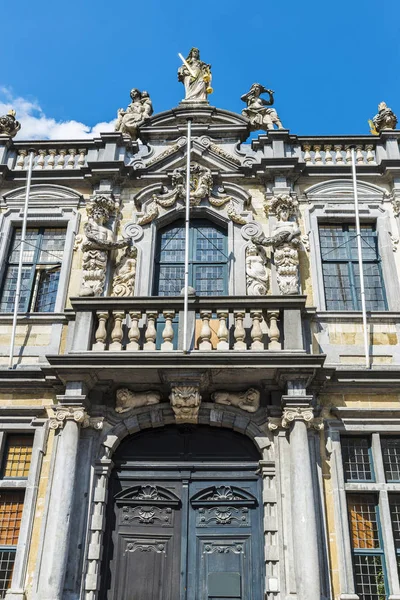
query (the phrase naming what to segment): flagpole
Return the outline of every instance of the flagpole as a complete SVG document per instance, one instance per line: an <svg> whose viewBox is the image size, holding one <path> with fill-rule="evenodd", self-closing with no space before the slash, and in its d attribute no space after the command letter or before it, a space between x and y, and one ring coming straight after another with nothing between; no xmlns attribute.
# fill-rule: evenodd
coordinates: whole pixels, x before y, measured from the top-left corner
<svg viewBox="0 0 400 600"><path fill-rule="evenodd" d="M191 119L188 119L187 128L187 150L186 173L186 191L185 214L185 255L184 270L185 268L184 277L184 311L183 334L183 353L189 353L188 334L188 300L189 292L188 294L189 280L189 248L190 238L189 240L190 231L189 227L190 223L190 173L191 151L191 127L192 123Z"/></svg>
<svg viewBox="0 0 400 600"><path fill-rule="evenodd" d="M354 147L351 147L352 167L353 189L354 193L355 209L356 230L357 242L358 260L360 281L361 301L363 327L364 347L366 368L370 369L369 349L368 334L368 330L366 308L365 292L362 253L361 234L360 224L359 211L356 172L356 165L355 161L356 159Z"/></svg>
<svg viewBox="0 0 400 600"><path fill-rule="evenodd" d="M26 191L22 227L19 259L14 307L12 330L10 347L9 364L9 369L13 369L13 359L15 343L17 322L18 313L21 293L22 281L22 275L23 257L26 235L28 207L30 192L33 163L35 151L30 149L27 178Z"/></svg>

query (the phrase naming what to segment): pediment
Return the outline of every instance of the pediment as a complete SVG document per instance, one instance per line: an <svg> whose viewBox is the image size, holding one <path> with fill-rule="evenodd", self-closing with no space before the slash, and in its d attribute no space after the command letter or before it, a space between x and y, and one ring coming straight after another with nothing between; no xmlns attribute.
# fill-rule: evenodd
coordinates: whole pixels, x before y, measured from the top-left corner
<svg viewBox="0 0 400 600"><path fill-rule="evenodd" d="M200 136L202 137L193 139L191 151L191 161L211 170L213 172L231 173L239 170L245 157L241 154L236 153L234 144L230 143L222 143L218 140L213 139L208 136ZM180 137L161 147L153 147L147 158L143 157L140 161L140 164L136 165L137 159L133 158L132 165L136 168L146 168L146 175L152 173L165 174L177 168L185 167L186 163L186 137Z"/></svg>
<svg viewBox="0 0 400 600"><path fill-rule="evenodd" d="M305 190L304 194L308 200L316 200L339 201L354 202L354 195L352 179L331 180L316 184ZM387 191L383 188L365 181L357 180L357 189L359 200L363 201L382 200L388 195Z"/></svg>
<svg viewBox="0 0 400 600"><path fill-rule="evenodd" d="M82 195L67 187L63 186L46 184L31 185L29 200L29 207L58 206L70 206L77 207L82 199ZM25 202L26 187L22 187L7 193L3 195L3 202L8 206L19 206Z"/></svg>
<svg viewBox="0 0 400 600"><path fill-rule="evenodd" d="M181 505L181 500L171 491L161 486L148 484L137 485L127 489L123 490L115 495L115 500L118 505L132 505L153 504L157 506L164 506L177 507Z"/></svg>
<svg viewBox="0 0 400 600"><path fill-rule="evenodd" d="M252 494L236 486L224 485L212 486L200 491L191 498L191 503L193 507L208 506L214 506L217 504L228 504L231 506L243 506L252 507L257 505L257 500Z"/></svg>

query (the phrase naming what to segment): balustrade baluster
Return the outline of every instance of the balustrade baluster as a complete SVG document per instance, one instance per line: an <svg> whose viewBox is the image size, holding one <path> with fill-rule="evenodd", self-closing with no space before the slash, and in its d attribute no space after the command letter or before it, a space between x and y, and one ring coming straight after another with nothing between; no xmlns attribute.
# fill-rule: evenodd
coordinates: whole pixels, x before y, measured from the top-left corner
<svg viewBox="0 0 400 600"><path fill-rule="evenodd" d="M356 148L356 162L359 164L363 164L364 162L363 146L361 145L357 145Z"/></svg>
<svg viewBox="0 0 400 600"><path fill-rule="evenodd" d="M246 341L245 343L246 332L243 326L243 321L245 317L245 311L234 311L235 324L234 335L235 342L234 345L234 350L246 350L247 348Z"/></svg>
<svg viewBox="0 0 400 600"><path fill-rule="evenodd" d="M212 313L209 311L203 310L199 312L202 320L202 326L199 337L200 341L199 346L199 350L206 351L212 350L211 335L211 329L209 323Z"/></svg>
<svg viewBox="0 0 400 600"><path fill-rule="evenodd" d="M82 167L85 165L86 153L86 149L80 149L78 150L79 154L78 163L77 162L78 167Z"/></svg>
<svg viewBox="0 0 400 600"><path fill-rule="evenodd" d="M108 311L106 312L99 311L96 313L98 320L98 326L95 333L95 342L93 345L92 350L97 351L104 351L106 346L107 330L106 324L109 316Z"/></svg>
<svg viewBox="0 0 400 600"><path fill-rule="evenodd" d="M251 317L253 322L252 327L250 334L252 339L251 350L264 350L264 345L262 341L263 334L260 323L263 320L262 311L255 310L250 312Z"/></svg>
<svg viewBox="0 0 400 600"><path fill-rule="evenodd" d="M155 324L156 320L158 316L158 311L146 311L147 319L147 326L145 334L145 342L142 350L148 351L152 351L156 350L156 338L157 334Z"/></svg>
<svg viewBox="0 0 400 600"><path fill-rule="evenodd" d="M332 145L326 145L324 146L325 154L325 164L329 165L333 164L333 157L331 152L332 148Z"/></svg>
<svg viewBox="0 0 400 600"><path fill-rule="evenodd" d="M55 149L52 149L48 151L49 155L49 159L47 165L47 166L49 169L53 169L55 164L55 159L57 152Z"/></svg>
<svg viewBox="0 0 400 600"><path fill-rule="evenodd" d="M25 160L27 156L28 152L26 150L22 149L18 151L18 156L16 164L16 169L24 169L25 164Z"/></svg>
<svg viewBox="0 0 400 600"><path fill-rule="evenodd" d="M374 149L373 145L366 145L365 148L367 153L366 156L367 163L370 164L375 162L375 158L373 150Z"/></svg>
<svg viewBox="0 0 400 600"><path fill-rule="evenodd" d="M278 325L279 314L279 310L275 311L268 311L267 313L269 324L269 337L270 341L269 344L268 349L273 350L281 350L280 331Z"/></svg>
<svg viewBox="0 0 400 600"><path fill-rule="evenodd" d="M335 145L334 147L336 164L343 164L344 161L342 153L342 145Z"/></svg>
<svg viewBox="0 0 400 600"><path fill-rule="evenodd" d="M45 166L45 158L47 154L47 151L45 150L40 150L38 151L39 157L36 164L36 169L43 169Z"/></svg>
<svg viewBox="0 0 400 600"><path fill-rule="evenodd" d="M76 149L70 149L68 150L69 156L67 163L68 168L72 168L72 170L75 166L75 158L77 153Z"/></svg>
<svg viewBox="0 0 400 600"><path fill-rule="evenodd" d="M56 169L63 169L65 166L65 159L67 152L66 150L60 150L58 159Z"/></svg>
<svg viewBox="0 0 400 600"><path fill-rule="evenodd" d="M164 329L162 333L163 342L161 345L161 350L166 351L171 351L174 349L173 346L174 331L172 325L172 321L175 316L175 311L171 311L165 310L163 313L165 320L165 325Z"/></svg>
<svg viewBox="0 0 400 600"><path fill-rule="evenodd" d="M218 310L217 315L219 319L219 327L217 333L218 341L217 346L217 350L229 350L229 331L227 327L226 321L229 316L229 310Z"/></svg>
<svg viewBox="0 0 400 600"><path fill-rule="evenodd" d="M313 149L314 149L315 154L314 155L314 162L315 164L322 163L322 156L320 152L322 146L320 145L314 145Z"/></svg>
<svg viewBox="0 0 400 600"><path fill-rule="evenodd" d="M345 147L346 154L345 159L345 163L350 165L352 161L351 156L351 146L347 145Z"/></svg>
<svg viewBox="0 0 400 600"><path fill-rule="evenodd" d="M312 162L312 158L310 153L311 147L312 146L308 144L304 144L306 145L303 145L304 155L304 160L306 164L311 164Z"/></svg>
<svg viewBox="0 0 400 600"><path fill-rule="evenodd" d="M130 328L128 334L129 342L127 346L127 351L136 351L140 350L139 339L140 341L140 332L139 328L138 323L142 316L141 312L132 311L129 313L131 322Z"/></svg>
<svg viewBox="0 0 400 600"><path fill-rule="evenodd" d="M121 351L122 349L123 330L122 326L122 322L125 316L125 311L113 311L114 325L113 329L111 333L111 343L109 347L109 351Z"/></svg>

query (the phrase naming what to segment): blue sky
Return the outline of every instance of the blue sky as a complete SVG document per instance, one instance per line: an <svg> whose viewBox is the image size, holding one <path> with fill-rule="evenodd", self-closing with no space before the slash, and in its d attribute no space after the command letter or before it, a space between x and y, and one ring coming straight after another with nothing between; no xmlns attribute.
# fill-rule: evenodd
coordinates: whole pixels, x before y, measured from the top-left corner
<svg viewBox="0 0 400 600"><path fill-rule="evenodd" d="M183 96L183 85L177 82L176 73L180 63L177 53L182 52L186 56L191 46L199 46L203 60L212 64L214 94L210 98L210 104L239 113L244 106L239 97L256 81L275 90L275 105L285 127L295 134L368 134L367 120L377 112L377 104L383 99L400 117L400 0L346 0L310 1L293 0L246 2L234 0L173 1L147 0L124 2L105 0L84 0L73 2L35 2L20 0L1 4L2 29L1 44L3 57L0 73L0 112L14 103L24 126L18 137L83 137L111 127L117 109L129 104L129 90L133 87L149 90L156 113L176 106Z"/></svg>

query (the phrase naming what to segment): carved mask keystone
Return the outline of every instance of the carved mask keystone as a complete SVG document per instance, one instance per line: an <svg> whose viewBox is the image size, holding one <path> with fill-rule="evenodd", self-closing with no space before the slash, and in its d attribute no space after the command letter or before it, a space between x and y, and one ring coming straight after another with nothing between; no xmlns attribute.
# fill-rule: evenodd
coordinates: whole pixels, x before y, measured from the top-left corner
<svg viewBox="0 0 400 600"><path fill-rule="evenodd" d="M175 417L177 423L198 423L198 416L201 400L198 386L176 386L171 388L171 393L169 397L173 411L174 411Z"/></svg>

